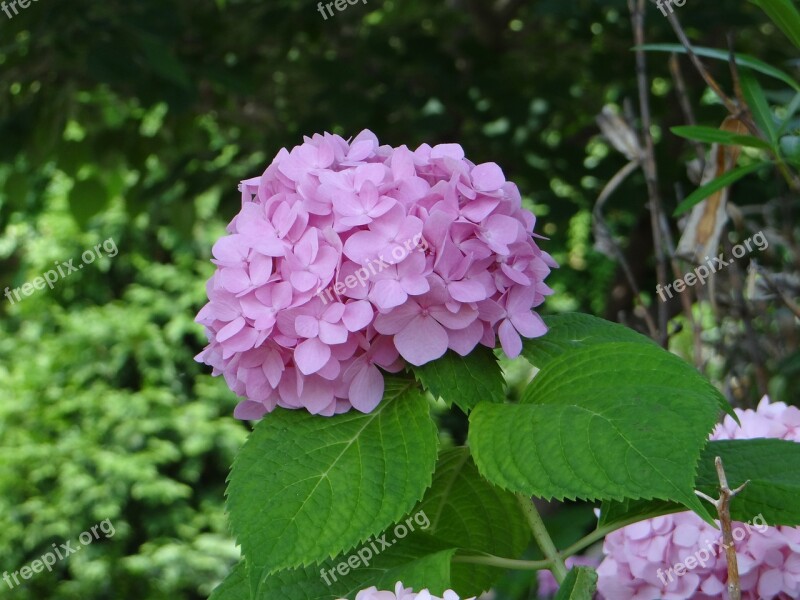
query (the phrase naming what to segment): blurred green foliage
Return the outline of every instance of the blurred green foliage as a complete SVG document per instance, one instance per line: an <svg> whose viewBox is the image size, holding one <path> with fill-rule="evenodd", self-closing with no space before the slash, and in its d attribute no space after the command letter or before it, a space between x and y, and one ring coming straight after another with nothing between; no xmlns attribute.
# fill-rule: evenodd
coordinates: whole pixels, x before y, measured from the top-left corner
<svg viewBox="0 0 800 600"><path fill-rule="evenodd" d="M550 310L578 309L603 314L611 301L616 265L591 247L591 206L601 187L625 163L598 134L593 120L603 105L636 96L630 29L625 1L510 0L494 4L477 0L371 0L323 21L312 0L107 0L39 0L10 20L0 12L0 290L18 287L110 237L120 250L18 302L0 301L0 569L14 571L106 517L117 531L11 592L18 599L201 598L227 573L238 557L223 514L224 481L230 464L248 429L231 418L235 397L192 360L205 341L193 317L203 302L211 245L238 209L237 181L260 173L280 147L295 145L303 135L325 130L348 136L368 127L390 145L459 141L474 162L497 161L517 184L540 219L536 230L552 239L542 245L564 266L549 280L558 293L547 305ZM752 5L727 0L716 3L688 3L680 15L688 29L708 46L725 47L725 32L734 27L739 48L781 65L784 55L763 15ZM607 210L609 220L625 240L641 237L646 201L641 176L624 184ZM683 123L664 57L650 59L658 142L669 126ZM684 178L680 139L658 143L659 159L667 181ZM651 41L674 42L666 21L653 11L647 33ZM704 102L697 111L700 119L718 119L718 106ZM688 78L698 99L702 90L697 77Z"/></svg>

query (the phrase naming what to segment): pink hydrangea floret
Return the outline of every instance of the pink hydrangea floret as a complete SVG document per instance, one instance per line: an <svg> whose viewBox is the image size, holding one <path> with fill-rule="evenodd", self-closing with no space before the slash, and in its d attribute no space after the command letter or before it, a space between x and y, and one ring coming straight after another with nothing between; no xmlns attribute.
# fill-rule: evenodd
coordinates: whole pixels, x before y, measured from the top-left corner
<svg viewBox="0 0 800 600"><path fill-rule="evenodd" d="M603 549L606 556L599 568L598 592L607 600L651 600L655 598L666 600L711 600L726 597L727 565L724 552L720 547L720 533L692 512L684 512L643 521L626 527L606 536ZM800 599L800 528L783 526L769 527L760 514L749 523L733 523L743 600ZM771 403L765 396L755 411L736 409L741 427L728 415L712 434L712 440L775 438L800 442L800 409L782 403ZM687 570L680 576L668 570L680 562ZM691 557L696 564L701 557L703 563L690 568L686 561Z"/></svg>
<svg viewBox="0 0 800 600"><path fill-rule="evenodd" d="M556 263L535 244L535 215L522 207L520 192L495 163L473 164L458 144L424 145L416 148L381 146L373 133L366 130L349 142L334 134L315 135L290 151L282 149L261 176L241 182L242 207L211 251L217 268L207 285L208 301L196 318L204 326L210 344L196 358L211 366L242 399L234 414L241 419L257 419L279 406L328 416L354 409L367 413L375 409L384 392L384 372L399 372L406 363L419 366L437 359L450 350L464 356L480 344L494 349L498 340L509 358L521 353L522 338L538 337L547 329L534 310L552 290L543 282Z"/></svg>
<svg viewBox="0 0 800 600"><path fill-rule="evenodd" d="M443 597L434 596L426 589L416 593L410 588L405 588L401 582L397 582L394 592L390 591L380 591L374 586L359 592L356 596L355 600L459 600L459 596L454 591L450 590L445 591ZM475 600L475 597L463 600Z"/></svg>

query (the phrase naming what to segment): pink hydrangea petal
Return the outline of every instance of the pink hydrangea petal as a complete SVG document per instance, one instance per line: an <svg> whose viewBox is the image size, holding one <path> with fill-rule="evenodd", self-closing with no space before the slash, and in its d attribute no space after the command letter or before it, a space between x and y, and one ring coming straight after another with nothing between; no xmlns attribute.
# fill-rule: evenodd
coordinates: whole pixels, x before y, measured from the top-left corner
<svg viewBox="0 0 800 600"><path fill-rule="evenodd" d="M431 317L417 316L401 331L395 335L394 340L400 355L412 365L419 366L441 357L446 352L448 345L448 338L447 333L443 327Z"/></svg>

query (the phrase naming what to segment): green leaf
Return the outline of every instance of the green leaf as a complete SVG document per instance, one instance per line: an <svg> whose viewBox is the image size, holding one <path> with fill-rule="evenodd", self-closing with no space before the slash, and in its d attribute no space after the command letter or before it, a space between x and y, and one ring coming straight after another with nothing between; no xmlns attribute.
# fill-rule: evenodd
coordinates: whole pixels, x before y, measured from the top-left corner
<svg viewBox="0 0 800 600"><path fill-rule="evenodd" d="M627 499L622 501L606 501L601 505L598 527L608 527L617 528L651 518L673 513L686 511L684 506L672 502L660 500L631 500Z"/></svg>
<svg viewBox="0 0 800 600"><path fill-rule="evenodd" d="M577 566L570 570L554 598L554 600L592 600L596 589L598 577L597 572L589 567Z"/></svg>
<svg viewBox="0 0 800 600"><path fill-rule="evenodd" d="M362 414L355 411L327 418L295 410L278 410L261 420L233 463L227 495L232 528L248 561L251 585L266 573L310 564L338 554L386 528L410 510L429 486L437 455L438 440L436 427L430 416L428 403L414 381L387 376L385 398L371 414Z"/></svg>
<svg viewBox="0 0 800 600"><path fill-rule="evenodd" d="M452 351L448 351L442 358L413 369L416 377L434 396L440 397L450 405L455 404L467 414L480 401L502 402L505 400L504 381L502 371L494 354L489 348L479 346L465 358Z"/></svg>
<svg viewBox="0 0 800 600"><path fill-rule="evenodd" d="M740 81L743 95L753 115L755 121L770 141L774 144L777 139L777 135L775 121L764 94L763 90L754 76L745 69L740 74Z"/></svg>
<svg viewBox="0 0 800 600"><path fill-rule="evenodd" d="M717 497L719 484L714 462L716 456L721 456L729 485L732 489L749 480L747 486L731 502L731 514L734 520L745 522L760 514L771 525L800 526L800 443L784 440L759 438L751 439L711 441L703 451L696 486L711 497Z"/></svg>
<svg viewBox="0 0 800 600"><path fill-rule="evenodd" d="M527 547L530 537L530 531L515 495L497 488L481 476L471 457L467 448L461 447L442 452L431 486L422 502L414 511L415 515L423 514L431 523L426 533L452 547L467 550L472 554L488 553L498 556L519 557ZM451 586L463 596L476 596L489 589L502 572L495 568L455 562L452 566Z"/></svg>
<svg viewBox="0 0 800 600"><path fill-rule="evenodd" d="M566 313L559 315L543 317L549 331L542 337L523 340L522 355L535 366L541 369L554 359L568 351L613 342L626 342L656 346L651 339L627 327L590 315L579 313Z"/></svg>
<svg viewBox="0 0 800 600"><path fill-rule="evenodd" d="M215 588L209 598L209 600L250 600L250 590L247 578L247 570L245 561L241 560L234 568L228 576L224 579L220 585Z"/></svg>
<svg viewBox="0 0 800 600"><path fill-rule="evenodd" d="M800 48L800 14L797 9L790 0L751 0L758 6L771 18L776 25L790 40L797 48Z"/></svg>
<svg viewBox="0 0 800 600"><path fill-rule="evenodd" d="M800 92L800 84L790 76L784 72L750 55L737 53L734 58L737 65L750 68L756 71L779 80L790 86L796 91ZM693 46L692 50L698 56L716 59L728 62L730 58L730 53L726 50L721 50L710 48ZM647 51L655 51L686 54L686 50L681 44L646 44L633 49L640 48Z"/></svg>
<svg viewBox="0 0 800 600"><path fill-rule="evenodd" d="M69 193L69 200L70 210L77 223L84 228L90 218L104 209L106 205L108 198L107 190L101 181L97 178L92 178L82 181L76 182Z"/></svg>
<svg viewBox="0 0 800 600"><path fill-rule="evenodd" d="M582 347L565 353L550 361L536 376L526 390L520 405L479 404L470 416L469 444L481 475L505 489L545 498L580 498L596 500L648 499L674 500L704 516L708 513L693 493L695 474L700 452L717 419L721 395L688 364L653 344L613 342Z"/></svg>
<svg viewBox="0 0 800 600"><path fill-rule="evenodd" d="M538 338L524 340L522 355L535 366L541 369L554 358L568 351L584 347L596 346L611 342L620 342L636 344L644 344L654 347L659 347L652 339L625 326L583 313L565 313L560 315L550 316L543 318L549 330L546 335ZM738 418L730 405L724 397L719 395L720 408L738 422Z"/></svg>
<svg viewBox="0 0 800 600"><path fill-rule="evenodd" d="M780 146L781 152L786 159L793 165L800 165L800 136L787 136L782 137L780 140Z"/></svg>
<svg viewBox="0 0 800 600"><path fill-rule="evenodd" d="M319 565L281 571L264 577L253 600L333 600L341 598L353 599L358 591L374 585L380 590L394 590L396 582L401 581L405 587L413 587L417 592L427 587L432 593L440 595L450 586L450 564L456 549L443 549L442 543L428 536L416 534L399 541L390 548L373 556L367 554L373 552L368 543L350 553L338 556Z"/></svg>
<svg viewBox="0 0 800 600"><path fill-rule="evenodd" d="M800 443L783 440L759 438L755 439L711 441L702 452L695 487L711 497L717 497L719 483L714 461L717 455L722 458L729 485L734 488L749 480L745 489L731 501L731 515L735 521L746 522L760 515L770 525L800 526L800 504L796 501L800 493ZM667 514L685 511L684 507L676 503L660 501L627 501L602 503L599 527L620 526Z"/></svg>
<svg viewBox="0 0 800 600"><path fill-rule="evenodd" d="M762 167L773 164L768 161L762 161L728 171L719 177L700 187L682 201L674 211L673 216L679 216L683 214L717 191L731 185L735 182L749 174L758 170Z"/></svg>
<svg viewBox="0 0 800 600"><path fill-rule="evenodd" d="M707 143L718 143L728 145L752 147L770 150L772 146L763 140L754 136L737 134L716 128L700 126L677 126L671 128L671 131L678 136Z"/></svg>

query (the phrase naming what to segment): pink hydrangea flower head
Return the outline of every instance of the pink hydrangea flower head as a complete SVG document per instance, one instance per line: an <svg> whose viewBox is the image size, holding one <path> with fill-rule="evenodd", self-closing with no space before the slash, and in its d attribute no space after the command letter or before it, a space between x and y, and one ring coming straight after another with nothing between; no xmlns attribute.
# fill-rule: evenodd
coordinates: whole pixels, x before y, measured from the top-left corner
<svg viewBox="0 0 800 600"><path fill-rule="evenodd" d="M660 598L664 600L710 600L722 598L726 594L727 564L721 545L721 533L692 512L682 512L640 522L611 533L605 538L603 550L606 556L598 569L598 591L608 600L619 600ZM749 523L733 523L743 600L787 600L800 598L800 528L780 526L768 527L762 516L757 516ZM800 410L784 403L771 403L765 396L755 411L736 409L741 427L728 415L713 431L710 439L717 440L769 437L800 442ZM670 570L680 562L687 568L682 577Z"/></svg>
<svg viewBox="0 0 800 600"><path fill-rule="evenodd" d="M460 600L460 598L454 591L450 590L445 591L443 597L434 596L426 589L416 593L410 588L405 588L401 582L397 582L394 592L390 591L380 591L374 586L359 592L356 596L356 600ZM475 597L463 600L475 600Z"/></svg>
<svg viewBox="0 0 800 600"><path fill-rule="evenodd" d="M279 406L328 416L351 410L371 412L383 397L385 372L398 372L408 363L418 366L437 359L450 350L465 356L479 344L492 348L499 344L512 359L521 352L522 339L544 335L545 325L534 309L553 291L543 282L556 263L535 242L533 214L523 208L518 189L495 163L472 164L458 144L424 145L415 150L380 145L374 133L364 131L350 141L331 134L315 135L290 151L283 148L261 176L241 181L242 207L211 251L217 269L207 284L208 301L196 318L204 326L209 343L196 359L211 366L242 399L234 414L241 419L257 419Z"/></svg>

